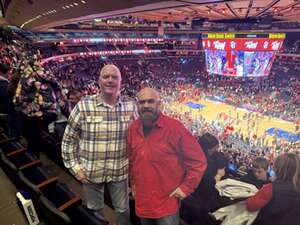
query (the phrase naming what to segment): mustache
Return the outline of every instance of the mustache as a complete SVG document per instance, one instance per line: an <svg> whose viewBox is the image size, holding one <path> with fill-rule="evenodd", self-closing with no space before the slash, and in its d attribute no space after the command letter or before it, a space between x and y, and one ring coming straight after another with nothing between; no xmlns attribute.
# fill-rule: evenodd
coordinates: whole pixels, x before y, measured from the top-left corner
<svg viewBox="0 0 300 225"><path fill-rule="evenodd" d="M147 112L153 112L153 110L149 109L144 109L143 111L142 109L142 113Z"/></svg>

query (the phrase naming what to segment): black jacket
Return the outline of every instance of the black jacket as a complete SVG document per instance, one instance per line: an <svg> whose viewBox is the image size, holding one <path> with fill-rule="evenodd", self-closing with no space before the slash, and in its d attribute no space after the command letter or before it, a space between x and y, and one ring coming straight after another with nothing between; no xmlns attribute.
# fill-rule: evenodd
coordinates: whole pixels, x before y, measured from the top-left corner
<svg viewBox="0 0 300 225"><path fill-rule="evenodd" d="M296 206L297 200L299 197L299 193L295 189L292 181L276 181L272 183L272 198L270 202L262 209L260 211L256 219L252 225L277 225L281 224L290 225L284 221L284 216L291 212ZM297 224L300 224L299 219ZM292 222L293 218L290 218ZM299 217L299 215L294 215Z"/></svg>

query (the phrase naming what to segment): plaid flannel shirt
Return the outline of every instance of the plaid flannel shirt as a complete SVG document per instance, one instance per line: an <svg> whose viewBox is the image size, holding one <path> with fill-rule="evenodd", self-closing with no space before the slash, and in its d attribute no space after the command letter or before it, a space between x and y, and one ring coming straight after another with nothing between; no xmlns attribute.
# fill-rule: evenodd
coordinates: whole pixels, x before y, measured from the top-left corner
<svg viewBox="0 0 300 225"><path fill-rule="evenodd" d="M114 181L121 181L127 179L128 175L128 161L126 149L126 142L128 126L137 116L137 110L134 102L124 102L119 100L115 106L108 105L101 99L99 93L85 98L78 103L71 112L62 142L62 156L65 166L70 169L74 175L81 169L86 173L88 180L94 183L98 183Z"/></svg>

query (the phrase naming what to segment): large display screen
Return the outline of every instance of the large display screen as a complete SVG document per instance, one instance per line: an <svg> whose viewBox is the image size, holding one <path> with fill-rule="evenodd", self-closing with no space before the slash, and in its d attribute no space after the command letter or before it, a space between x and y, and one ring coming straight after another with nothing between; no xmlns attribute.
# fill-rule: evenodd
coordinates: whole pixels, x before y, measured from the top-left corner
<svg viewBox="0 0 300 225"><path fill-rule="evenodd" d="M260 52L235 50L231 51L213 50L205 50L206 62L207 71L212 74L216 74L232 76L267 76L271 69L273 61L275 57L275 52L271 51Z"/></svg>
<svg viewBox="0 0 300 225"><path fill-rule="evenodd" d="M281 49L285 35L283 34L243 34L234 34L209 34L202 38L202 45L205 51L206 65L208 73L213 74L242 77L248 76L251 77L267 76L270 71L277 52Z"/></svg>

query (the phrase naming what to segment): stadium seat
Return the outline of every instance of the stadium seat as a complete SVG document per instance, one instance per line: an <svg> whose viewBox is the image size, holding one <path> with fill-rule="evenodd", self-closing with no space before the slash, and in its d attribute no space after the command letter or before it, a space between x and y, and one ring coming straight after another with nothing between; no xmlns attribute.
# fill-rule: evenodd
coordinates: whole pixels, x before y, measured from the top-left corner
<svg viewBox="0 0 300 225"><path fill-rule="evenodd" d="M20 187L20 181L18 176L17 173L19 170L25 169L30 167L41 163L41 161L39 160L34 156L28 152L19 152L19 153L8 156L1 150L0 152L0 156L1 160L0 159L2 169L3 169L6 174L15 185L16 187Z"/></svg>
<svg viewBox="0 0 300 225"><path fill-rule="evenodd" d="M40 163L42 162L38 159L32 154L28 152L20 152L22 153L15 154L8 156L6 156L3 154L4 155L3 158L7 158L7 160L8 160L12 163L19 169L21 170L32 166Z"/></svg>
<svg viewBox="0 0 300 225"><path fill-rule="evenodd" d="M6 134L2 133L0 136L0 144L2 144L16 140L15 138L9 138Z"/></svg>
<svg viewBox="0 0 300 225"><path fill-rule="evenodd" d="M71 213L69 210L68 214L72 220L74 225L79 225L83 224L90 225L107 225L108 223L107 221L103 220L101 220L92 213L94 212L92 212L84 206L83 205L76 207ZM135 223L132 224L136 225Z"/></svg>
<svg viewBox="0 0 300 225"><path fill-rule="evenodd" d="M17 141L7 141L0 144L0 148L6 156L10 156L16 154L26 151L26 147L25 147Z"/></svg>
<svg viewBox="0 0 300 225"><path fill-rule="evenodd" d="M68 188L66 184L57 182L52 182L47 185L40 188L41 191L43 196L47 198L58 210L63 211L70 208L71 207L79 206L82 202L80 197L76 195L73 191Z"/></svg>
<svg viewBox="0 0 300 225"><path fill-rule="evenodd" d="M42 193L40 189L41 188L45 187L50 184L54 183L58 181L58 177L54 177L49 175L45 169L41 166L37 164L31 167L18 171L18 177L20 180L22 187L25 190L29 193L33 200L37 201L38 198Z"/></svg>
<svg viewBox="0 0 300 225"><path fill-rule="evenodd" d="M62 144L51 135L44 131L41 134L41 140L43 147L43 153L45 153L51 160L57 162L55 163L61 167L61 168L65 169L65 167L62 160L61 153L61 151L60 144Z"/></svg>
<svg viewBox="0 0 300 225"><path fill-rule="evenodd" d="M43 218L45 221L47 225L63 225L72 224L71 220L65 213L60 211L54 204L45 197L44 196L40 196L39 202L43 212Z"/></svg>

